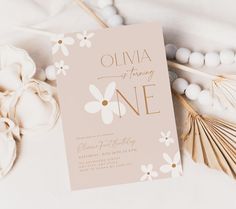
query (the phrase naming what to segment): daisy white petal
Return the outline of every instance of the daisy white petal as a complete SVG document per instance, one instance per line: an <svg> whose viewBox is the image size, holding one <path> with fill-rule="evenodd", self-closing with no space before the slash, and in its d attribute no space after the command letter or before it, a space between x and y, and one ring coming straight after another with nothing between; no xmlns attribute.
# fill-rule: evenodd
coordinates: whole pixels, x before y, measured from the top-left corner
<svg viewBox="0 0 236 209"><path fill-rule="evenodd" d="M81 40L79 45L81 46L79 47L84 47L86 44L86 40Z"/></svg>
<svg viewBox="0 0 236 209"><path fill-rule="evenodd" d="M177 152L174 157L173 163L174 162L176 164L178 164L180 160L180 156L179 152Z"/></svg>
<svg viewBox="0 0 236 209"><path fill-rule="evenodd" d="M74 43L74 39L70 37L65 37L63 40L64 44L71 45L75 44Z"/></svg>
<svg viewBox="0 0 236 209"><path fill-rule="evenodd" d="M169 130L166 135L166 137L170 137L171 133Z"/></svg>
<svg viewBox="0 0 236 209"><path fill-rule="evenodd" d="M65 45L61 45L61 49L63 54L66 56L70 55L69 54L69 52L66 46Z"/></svg>
<svg viewBox="0 0 236 209"><path fill-rule="evenodd" d="M152 177L158 177L158 173L155 171L151 171L150 174Z"/></svg>
<svg viewBox="0 0 236 209"><path fill-rule="evenodd" d="M54 54L59 50L59 46L56 42L56 44L52 46L52 54Z"/></svg>
<svg viewBox="0 0 236 209"><path fill-rule="evenodd" d="M86 40L86 45L89 49L91 46L91 42L88 40Z"/></svg>
<svg viewBox="0 0 236 209"><path fill-rule="evenodd" d="M164 139L166 136L167 135L163 132L161 132L161 135Z"/></svg>
<svg viewBox="0 0 236 209"><path fill-rule="evenodd" d="M161 142L165 142L165 138L161 137L163 138L159 138L160 143Z"/></svg>
<svg viewBox="0 0 236 209"><path fill-rule="evenodd" d="M62 69L62 73L65 77L66 73L67 75L66 70Z"/></svg>
<svg viewBox="0 0 236 209"><path fill-rule="evenodd" d="M112 113L114 113L119 116L121 116L125 115L126 111L125 105L123 103L119 102L110 102L109 108L114 112Z"/></svg>
<svg viewBox="0 0 236 209"><path fill-rule="evenodd" d="M107 108L102 108L101 113L102 119L105 124L111 124L113 119L113 114L111 110Z"/></svg>
<svg viewBox="0 0 236 209"><path fill-rule="evenodd" d="M179 171L179 174L182 175L182 166L180 164L176 166L178 171Z"/></svg>
<svg viewBox="0 0 236 209"><path fill-rule="evenodd" d="M55 62L54 64L56 68L60 68L60 66L61 66L59 62Z"/></svg>
<svg viewBox="0 0 236 209"><path fill-rule="evenodd" d="M52 36L51 37L51 41L55 42L59 42L58 41L63 39L64 38L64 34L56 34Z"/></svg>
<svg viewBox="0 0 236 209"><path fill-rule="evenodd" d="M148 164L147 167L147 169L150 173L153 169L153 165L152 164Z"/></svg>
<svg viewBox="0 0 236 209"><path fill-rule="evenodd" d="M77 33L77 35L76 35L79 40L83 40L84 38L84 37L81 33Z"/></svg>
<svg viewBox="0 0 236 209"><path fill-rule="evenodd" d="M180 171L177 167L174 169L172 169L171 176L174 177L179 177L180 175Z"/></svg>
<svg viewBox="0 0 236 209"><path fill-rule="evenodd" d="M96 99L99 101L102 101L103 99L103 97L101 93L97 88L96 86L92 85L90 85L89 88L90 92L94 97Z"/></svg>
<svg viewBox="0 0 236 209"><path fill-rule="evenodd" d="M147 173L148 171L146 166L145 165L141 165L141 168L142 172Z"/></svg>
<svg viewBox="0 0 236 209"><path fill-rule="evenodd" d="M170 145L170 141L168 140L166 140L165 143L166 146L169 146Z"/></svg>
<svg viewBox="0 0 236 209"><path fill-rule="evenodd" d="M152 177L149 173L149 175L147 175L148 181L152 181Z"/></svg>
<svg viewBox="0 0 236 209"><path fill-rule="evenodd" d="M140 181L145 181L147 178L148 177L147 174L143 174L145 175L141 176Z"/></svg>
<svg viewBox="0 0 236 209"><path fill-rule="evenodd" d="M163 173L167 173L171 171L172 170L171 165L162 165L160 168L160 169Z"/></svg>
<svg viewBox="0 0 236 209"><path fill-rule="evenodd" d="M172 164L172 160L168 154L164 153L163 152L163 157L166 161L167 162L170 164Z"/></svg>
<svg viewBox="0 0 236 209"><path fill-rule="evenodd" d="M85 104L84 108L87 112L92 113L96 113L101 110L101 104L99 102L95 101L91 102L89 102Z"/></svg>
<svg viewBox="0 0 236 209"><path fill-rule="evenodd" d="M115 92L116 85L115 82L110 82L112 83L109 83L106 89L104 97L106 97L104 98L110 101L113 96Z"/></svg>
<svg viewBox="0 0 236 209"><path fill-rule="evenodd" d="M87 35L87 38L92 38L94 35L94 33L91 33Z"/></svg>

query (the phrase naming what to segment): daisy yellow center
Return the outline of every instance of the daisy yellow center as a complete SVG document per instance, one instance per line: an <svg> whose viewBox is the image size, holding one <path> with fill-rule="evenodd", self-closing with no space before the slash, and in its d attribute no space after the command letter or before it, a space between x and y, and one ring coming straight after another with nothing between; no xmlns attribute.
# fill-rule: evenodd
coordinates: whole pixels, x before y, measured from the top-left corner
<svg viewBox="0 0 236 209"><path fill-rule="evenodd" d="M108 101L107 100L103 100L102 103L103 107L104 106L108 105Z"/></svg>
<svg viewBox="0 0 236 209"><path fill-rule="evenodd" d="M172 168L175 168L176 166L176 164L174 162L172 165Z"/></svg>
<svg viewBox="0 0 236 209"><path fill-rule="evenodd" d="M62 44L62 40L58 40L58 44Z"/></svg>

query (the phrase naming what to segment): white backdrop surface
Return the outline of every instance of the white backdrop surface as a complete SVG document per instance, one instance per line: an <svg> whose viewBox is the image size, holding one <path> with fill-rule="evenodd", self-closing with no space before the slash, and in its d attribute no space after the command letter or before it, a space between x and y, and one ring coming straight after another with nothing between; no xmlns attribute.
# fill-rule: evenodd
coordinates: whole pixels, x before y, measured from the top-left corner
<svg viewBox="0 0 236 209"><path fill-rule="evenodd" d="M158 208L165 209L181 208L186 209L223 209L236 209L236 182L224 174L195 163L184 154L183 158L184 174L181 178L163 180L147 183L141 183L122 185L78 191L70 191L62 128L60 119L55 128L48 133L36 136L28 136L23 138L19 157L15 166L10 174L0 181L0 209L111 209L154 209ZM163 24L166 43L172 42L178 45L205 52L211 50L219 50L225 48L231 48L236 49L236 15L235 10L236 2L232 0L219 1L201 0L196 1L180 0L115 0L120 12L125 18L127 24L147 22L157 20ZM44 30L55 32L72 32L99 28L95 21L89 17L78 7L73 4L60 9L60 6L67 0L43 0L39 1L27 0L0 0L0 44L11 43L28 50L36 62L38 67L45 67L51 62L49 41L47 37L15 30L14 26L26 26L33 25ZM236 122L236 114L229 112L221 112L207 108L204 112L217 115ZM200 83L206 87L208 83L200 78L189 75L183 75L190 80ZM213 69L210 71L224 71L236 72L236 65ZM181 124L181 112L179 106L175 105L178 124ZM96 0L90 0L92 4Z"/></svg>

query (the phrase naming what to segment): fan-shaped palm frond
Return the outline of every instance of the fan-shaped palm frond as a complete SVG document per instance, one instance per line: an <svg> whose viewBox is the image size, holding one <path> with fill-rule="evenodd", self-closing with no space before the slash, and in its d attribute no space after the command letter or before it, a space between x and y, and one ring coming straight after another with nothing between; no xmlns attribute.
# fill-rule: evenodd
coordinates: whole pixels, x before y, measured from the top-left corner
<svg viewBox="0 0 236 209"><path fill-rule="evenodd" d="M235 124L218 119L206 116L199 115L188 103L181 95L175 94L178 99L183 106L187 109L188 113L188 117L186 121L184 133L182 136L184 148L189 152L195 162L202 163L206 164L208 167L220 170L226 173L236 179L236 124Z"/></svg>

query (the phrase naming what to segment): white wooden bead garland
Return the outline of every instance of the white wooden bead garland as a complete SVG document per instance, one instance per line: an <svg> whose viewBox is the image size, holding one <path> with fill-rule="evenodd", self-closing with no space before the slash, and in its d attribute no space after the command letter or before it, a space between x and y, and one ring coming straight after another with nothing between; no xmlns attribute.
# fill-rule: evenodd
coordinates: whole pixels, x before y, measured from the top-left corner
<svg viewBox="0 0 236 209"><path fill-rule="evenodd" d="M97 4L99 8L103 8L107 6L113 5L113 0L98 0Z"/></svg>
<svg viewBox="0 0 236 209"><path fill-rule="evenodd" d="M57 76L56 69L54 65L50 65L46 67L44 71L44 69L37 69L36 73L34 77L39 80L41 81L45 81L47 80L51 81L55 81Z"/></svg>
<svg viewBox="0 0 236 209"><path fill-rule="evenodd" d="M56 71L56 67L55 69L54 65L50 65L45 69L46 77L47 79L51 81L57 80L56 79L56 75L57 77Z"/></svg>
<svg viewBox="0 0 236 209"><path fill-rule="evenodd" d="M115 27L121 25L123 25L124 21L123 17L122 16L118 14L118 10L115 7L112 0L99 0L97 4L100 9L101 15L106 22L109 27Z"/></svg>
<svg viewBox="0 0 236 209"><path fill-rule="evenodd" d="M188 64L196 68L201 68L204 64L208 67L216 67L221 64L233 64L236 60L236 55L234 51L229 49L222 50L220 53L216 52L209 52L204 55L203 53L199 52L191 52L189 49L185 48L178 48L173 44L168 44L164 47L166 48L166 53L167 59L171 60L176 59L178 63L184 64Z"/></svg>
<svg viewBox="0 0 236 209"><path fill-rule="evenodd" d="M187 98L192 101L196 101L200 104L205 106L212 105L214 102L211 95L210 91L207 89L201 89L201 88L198 84L192 83L192 84L187 81L186 79L182 78L178 78L178 76L175 72L171 71L169 71L169 76L171 84L172 89L177 93L183 95L183 93L186 97Z"/></svg>

